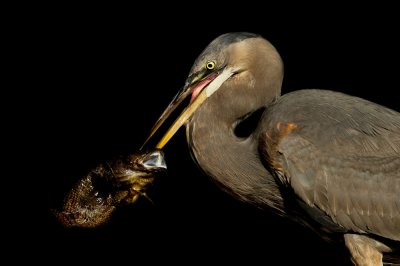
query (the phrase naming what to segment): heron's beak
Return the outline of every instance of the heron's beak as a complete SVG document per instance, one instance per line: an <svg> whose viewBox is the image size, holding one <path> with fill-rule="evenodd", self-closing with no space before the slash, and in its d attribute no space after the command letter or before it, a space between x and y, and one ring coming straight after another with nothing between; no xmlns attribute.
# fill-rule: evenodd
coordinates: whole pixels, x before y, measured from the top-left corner
<svg viewBox="0 0 400 266"><path fill-rule="evenodd" d="M204 77L205 72L198 73L194 76L189 77L188 80L182 90L180 90L154 125L148 137L142 147L143 147L159 128L186 97L191 96L190 104L186 107L174 122L156 146L157 149L162 149L177 131L192 115L202 104L204 101L220 88L224 81L225 81L235 73L232 68L226 68L218 72L214 72Z"/></svg>

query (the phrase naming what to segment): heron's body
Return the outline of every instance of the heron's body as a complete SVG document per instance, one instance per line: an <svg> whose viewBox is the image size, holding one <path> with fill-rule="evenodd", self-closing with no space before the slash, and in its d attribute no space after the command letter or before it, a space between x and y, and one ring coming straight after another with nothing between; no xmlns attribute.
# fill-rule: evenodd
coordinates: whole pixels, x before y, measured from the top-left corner
<svg viewBox="0 0 400 266"><path fill-rule="evenodd" d="M289 186L298 197L309 207L318 209L342 231L366 234L370 233L396 240L400 239L400 114L386 108L362 99L334 92L317 90L303 90L283 96L267 111L260 124L261 149L272 170L284 186ZM287 129L288 125L293 125L292 128Z"/></svg>
<svg viewBox="0 0 400 266"><path fill-rule="evenodd" d="M302 90L279 96L283 75L283 64L275 48L262 37L246 33L234 33L220 36L207 47L194 63L186 88L192 92L192 105L196 109L187 121L187 137L193 156L201 168L226 190L241 200L263 207L270 207L281 215L290 217L317 230L344 235L344 240L352 255L353 261L358 265L382 265L382 252L390 252L400 244L400 114L383 106L355 97L336 92L320 90ZM247 137L240 137L235 134L235 127L246 117L260 108L265 109L254 132Z"/></svg>

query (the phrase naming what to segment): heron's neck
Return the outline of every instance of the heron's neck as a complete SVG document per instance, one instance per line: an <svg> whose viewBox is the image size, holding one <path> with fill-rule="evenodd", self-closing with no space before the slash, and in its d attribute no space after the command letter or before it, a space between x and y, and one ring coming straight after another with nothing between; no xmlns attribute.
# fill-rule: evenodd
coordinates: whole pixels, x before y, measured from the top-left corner
<svg viewBox="0 0 400 266"><path fill-rule="evenodd" d="M266 169L261 162L258 151L258 137L251 136L245 139L238 138L234 133L233 128L234 120L227 119L226 112L222 111L219 107L213 108L213 104L208 104L208 106L195 113L187 128L189 144L194 158L207 175L211 176L222 188L240 199L244 201L253 203L260 206L268 206L278 210L282 210L283 201L277 185L273 177Z"/></svg>

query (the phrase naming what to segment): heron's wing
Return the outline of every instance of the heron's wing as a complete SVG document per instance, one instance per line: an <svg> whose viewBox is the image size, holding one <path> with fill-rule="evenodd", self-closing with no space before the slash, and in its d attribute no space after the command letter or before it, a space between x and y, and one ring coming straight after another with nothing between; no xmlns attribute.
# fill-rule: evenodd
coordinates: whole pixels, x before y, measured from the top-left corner
<svg viewBox="0 0 400 266"><path fill-rule="evenodd" d="M347 229L357 232L368 232L394 239L400 240L400 156L378 157L371 156L353 157L337 156L319 150L308 141L298 136L291 136L282 141L281 150L284 157L283 169L284 177L299 197L309 206L316 207L326 213L334 222Z"/></svg>
<svg viewBox="0 0 400 266"><path fill-rule="evenodd" d="M263 144L263 151L267 160L283 183L291 187L308 208L318 210L311 215L326 215L332 222L346 230L363 233L372 233L396 240L400 240L400 114L385 108L354 97L345 98L350 103L334 105L327 101L325 106L319 106L319 113L298 114L285 117L285 121L277 119L269 121L269 128L264 135ZM308 117L314 118L308 120L303 117ZM318 220L322 217L313 217Z"/></svg>

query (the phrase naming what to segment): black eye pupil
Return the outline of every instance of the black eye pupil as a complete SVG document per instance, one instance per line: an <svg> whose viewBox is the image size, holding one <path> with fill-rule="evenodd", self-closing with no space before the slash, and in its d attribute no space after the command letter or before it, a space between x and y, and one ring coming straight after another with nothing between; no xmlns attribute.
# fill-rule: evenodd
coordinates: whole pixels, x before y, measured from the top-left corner
<svg viewBox="0 0 400 266"><path fill-rule="evenodd" d="M213 69L214 66L213 63L208 63L207 66L208 69Z"/></svg>

